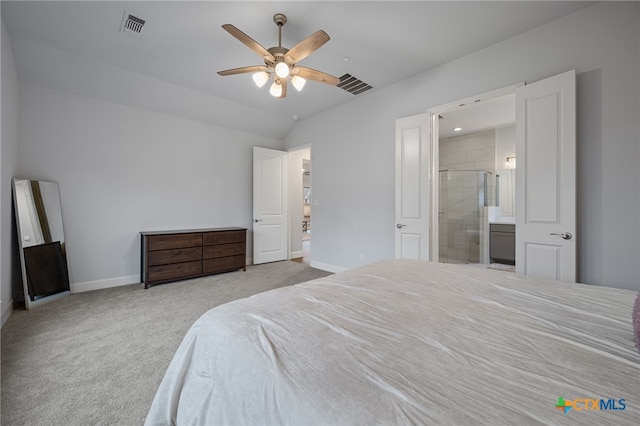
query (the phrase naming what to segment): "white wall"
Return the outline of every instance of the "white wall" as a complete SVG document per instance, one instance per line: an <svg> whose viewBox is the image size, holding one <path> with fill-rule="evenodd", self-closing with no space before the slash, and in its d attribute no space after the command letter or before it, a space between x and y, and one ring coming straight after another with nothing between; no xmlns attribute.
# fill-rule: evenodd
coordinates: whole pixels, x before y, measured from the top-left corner
<svg viewBox="0 0 640 426"><path fill-rule="evenodd" d="M0 274L1 325L5 322L12 310L12 280L13 252L12 247L13 243L12 236L12 196L11 181L16 167L18 155L18 121L19 84L16 72L10 39L3 20L1 26L1 130L0 153Z"/></svg>
<svg viewBox="0 0 640 426"><path fill-rule="evenodd" d="M496 153L495 170L502 170L507 168L506 163L507 157L515 157L515 147L516 133L515 125L511 126L507 126L496 129ZM517 159L509 161L517 165Z"/></svg>
<svg viewBox="0 0 640 426"><path fill-rule="evenodd" d="M256 108L245 106L199 91L124 69L113 66L52 47L15 37L12 40L20 82L42 86L68 93L77 94L127 105L141 109L234 129L281 139L285 136L291 126L291 119L272 110L261 110L256 115Z"/></svg>
<svg viewBox="0 0 640 426"><path fill-rule="evenodd" d="M139 282L140 260L140 231L236 226L249 228L248 241L251 254L252 146L282 149L282 141L225 129L207 124L22 83L20 87L20 150L18 172L21 176L59 182L70 277L72 292Z"/></svg>
<svg viewBox="0 0 640 426"><path fill-rule="evenodd" d="M606 2L595 5L370 94L366 94L345 105L299 122L286 139L287 146L291 147L305 143L313 143L314 197L319 203L314 210L314 258L317 263L332 265L335 269L359 266L359 254L365 254L365 262L394 257L394 125L395 119L423 112L428 108L523 81L533 82L572 69L576 69L578 97L578 214L579 280L588 283L635 289L639 289L640 229L640 195L637 188L639 177L638 165L640 138L638 119L640 106L639 11L638 2Z"/></svg>

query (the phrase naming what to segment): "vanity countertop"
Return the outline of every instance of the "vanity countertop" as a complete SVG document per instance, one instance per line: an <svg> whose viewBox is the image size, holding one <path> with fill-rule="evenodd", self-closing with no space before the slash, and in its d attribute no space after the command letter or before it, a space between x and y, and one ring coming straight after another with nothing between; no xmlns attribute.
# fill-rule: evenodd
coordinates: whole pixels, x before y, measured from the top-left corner
<svg viewBox="0 0 640 426"><path fill-rule="evenodd" d="M512 219L508 218L499 218L501 219L491 220L490 219L489 224L498 224L511 225L515 225L515 218Z"/></svg>

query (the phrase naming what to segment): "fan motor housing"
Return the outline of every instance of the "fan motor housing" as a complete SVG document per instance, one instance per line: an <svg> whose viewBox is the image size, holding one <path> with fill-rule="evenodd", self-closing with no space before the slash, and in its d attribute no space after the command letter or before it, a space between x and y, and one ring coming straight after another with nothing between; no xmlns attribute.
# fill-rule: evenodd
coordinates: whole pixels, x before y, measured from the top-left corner
<svg viewBox="0 0 640 426"><path fill-rule="evenodd" d="M281 62L285 61L285 56L289 50L289 49L280 46L280 47L276 46L278 47L272 47L266 50L272 54L275 59L275 61L271 61L265 60L265 64L268 66L272 67L273 66L279 62Z"/></svg>

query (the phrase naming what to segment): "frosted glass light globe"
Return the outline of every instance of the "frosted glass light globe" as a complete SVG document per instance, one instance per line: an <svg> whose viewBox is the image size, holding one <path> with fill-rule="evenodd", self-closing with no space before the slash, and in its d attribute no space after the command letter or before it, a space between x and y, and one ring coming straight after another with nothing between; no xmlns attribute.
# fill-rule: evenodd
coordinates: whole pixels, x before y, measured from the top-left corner
<svg viewBox="0 0 640 426"><path fill-rule="evenodd" d="M306 82L306 79L303 78L296 75L291 78L291 81L294 87L299 91L301 91L303 88Z"/></svg>
<svg viewBox="0 0 640 426"><path fill-rule="evenodd" d="M275 67L275 73L281 78L285 78L289 76L289 74L290 70L288 65L284 62L279 62Z"/></svg>
<svg viewBox="0 0 640 426"><path fill-rule="evenodd" d="M265 85L269 78L269 74L267 72L261 71L262 72L257 72L253 74L253 80L255 84L259 87L261 87Z"/></svg>
<svg viewBox="0 0 640 426"><path fill-rule="evenodd" d="M282 86L277 81L273 83L270 88L270 94L275 97L280 97L282 94Z"/></svg>

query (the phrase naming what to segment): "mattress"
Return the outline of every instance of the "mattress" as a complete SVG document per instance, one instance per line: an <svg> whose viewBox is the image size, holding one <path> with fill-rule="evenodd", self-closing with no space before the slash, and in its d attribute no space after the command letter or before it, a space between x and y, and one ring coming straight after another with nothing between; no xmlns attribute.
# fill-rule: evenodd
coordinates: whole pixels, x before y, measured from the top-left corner
<svg viewBox="0 0 640 426"><path fill-rule="evenodd" d="M384 261L297 285L266 292L213 308L195 322L177 351L158 390L146 420L146 425L252 425L499 424L637 424L640 417L640 357L634 346L631 317L635 291L547 281L469 265L457 265L398 259Z"/></svg>

